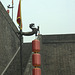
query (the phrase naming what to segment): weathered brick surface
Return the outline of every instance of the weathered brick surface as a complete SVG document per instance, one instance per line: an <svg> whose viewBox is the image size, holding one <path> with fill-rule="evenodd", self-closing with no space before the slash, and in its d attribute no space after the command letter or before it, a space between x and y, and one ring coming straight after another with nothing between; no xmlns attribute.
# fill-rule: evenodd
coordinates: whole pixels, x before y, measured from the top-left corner
<svg viewBox="0 0 75 75"><path fill-rule="evenodd" d="M16 32L18 32L18 30L15 25L11 19L9 15L6 11L0 1L0 75L1 75L4 70L6 71L2 74L5 75L21 75L20 72L21 74L20 67L20 52L19 50L15 57L14 59L13 57L16 52L19 48L19 37ZM31 44L29 43L25 43L24 45L23 43L22 55L23 69L22 67L23 71L23 73L25 69L27 64L32 50L31 49ZM10 63L8 67L7 66L9 62L10 62L12 58L13 58L13 59L11 63Z"/></svg>
<svg viewBox="0 0 75 75"><path fill-rule="evenodd" d="M66 35L40 35L39 37L41 45L41 53L40 51L41 57L41 65L42 75L75 75L75 34L68 34ZM31 63L31 59L32 60L30 57L28 64L29 62L30 64L27 65L24 75L27 74L28 75L32 75L31 68L32 68Z"/></svg>
<svg viewBox="0 0 75 75"><path fill-rule="evenodd" d="M18 53L8 68L4 74L5 75L21 75L21 71L20 67L21 69L20 62L20 50ZM23 44L22 57L22 62L23 68L22 66L23 73L24 73L26 66L30 57L31 51L31 44L25 43L27 44Z"/></svg>
<svg viewBox="0 0 75 75"><path fill-rule="evenodd" d="M70 42L75 42L75 37L74 39L75 35L75 34L69 34L71 35L67 34L63 34L59 35L44 35L44 37L42 37L42 40L43 44L52 43L58 42L60 43L63 42L61 43L65 42L67 43ZM46 41L45 42L45 40L46 40Z"/></svg>
<svg viewBox="0 0 75 75"><path fill-rule="evenodd" d="M58 35L56 37L56 34L53 38L53 36L46 36L48 35L44 36L43 34L42 39L42 43L41 56L42 60L41 58L42 63L41 67L42 71L42 75L75 75L75 41L74 43L75 39L75 35L74 34L72 35L60 35L62 36ZM71 38L66 38L66 42L65 39L65 37L69 37ZM61 37L64 37L62 38L59 40L57 40ZM50 39L52 39L56 40L54 41ZM48 44L47 41L46 40L48 40ZM48 38L49 37L51 38Z"/></svg>
<svg viewBox="0 0 75 75"><path fill-rule="evenodd" d="M32 67L33 69L32 62L32 54L31 54L28 62L24 71L24 75L32 75Z"/></svg>
<svg viewBox="0 0 75 75"><path fill-rule="evenodd" d="M1 3L0 1L0 74L1 74L11 59L18 48L19 46L19 40L16 34L17 30L18 31L16 27L12 21L10 17L6 11L5 10L2 4Z"/></svg>

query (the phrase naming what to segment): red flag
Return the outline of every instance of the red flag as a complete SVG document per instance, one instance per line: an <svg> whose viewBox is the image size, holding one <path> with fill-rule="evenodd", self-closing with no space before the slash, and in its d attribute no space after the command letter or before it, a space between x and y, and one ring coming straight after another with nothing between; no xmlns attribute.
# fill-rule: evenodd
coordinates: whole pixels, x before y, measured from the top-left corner
<svg viewBox="0 0 75 75"><path fill-rule="evenodd" d="M22 29L22 25L21 16L21 1L19 1L18 11L17 16L17 23L19 24L20 28L21 29Z"/></svg>

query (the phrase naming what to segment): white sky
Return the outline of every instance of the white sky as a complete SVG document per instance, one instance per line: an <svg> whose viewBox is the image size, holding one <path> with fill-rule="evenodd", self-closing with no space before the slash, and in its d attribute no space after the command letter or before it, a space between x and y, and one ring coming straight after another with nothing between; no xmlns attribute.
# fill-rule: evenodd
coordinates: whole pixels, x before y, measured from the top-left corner
<svg viewBox="0 0 75 75"><path fill-rule="evenodd" d="M50 34L48 35L53 34L67 34L71 33L69 34L75 33L75 0L22 0L22 9L21 7L22 11L22 15L23 27L23 31L31 31L29 27L30 22L31 23L35 23L36 26L40 25L38 26L40 26L40 30L41 34L48 34L46 35ZM16 22L17 13L19 0L14 0L14 22L18 28L18 24ZM1 0L2 3L7 10L7 6L10 4L11 5L12 0ZM29 36L25 37L24 38L24 42L27 42L32 40L36 37L33 36L29 37ZM11 15L11 8L10 10L10 17Z"/></svg>

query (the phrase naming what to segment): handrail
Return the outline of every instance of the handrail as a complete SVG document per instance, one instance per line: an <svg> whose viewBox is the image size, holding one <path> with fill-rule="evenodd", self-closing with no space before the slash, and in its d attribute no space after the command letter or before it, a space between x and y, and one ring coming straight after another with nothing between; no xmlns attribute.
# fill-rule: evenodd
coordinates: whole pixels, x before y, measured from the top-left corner
<svg viewBox="0 0 75 75"><path fill-rule="evenodd" d="M5 75L4 74L10 65L12 61L13 61L20 49L20 46L10 61L5 68L1 74L1 75Z"/></svg>

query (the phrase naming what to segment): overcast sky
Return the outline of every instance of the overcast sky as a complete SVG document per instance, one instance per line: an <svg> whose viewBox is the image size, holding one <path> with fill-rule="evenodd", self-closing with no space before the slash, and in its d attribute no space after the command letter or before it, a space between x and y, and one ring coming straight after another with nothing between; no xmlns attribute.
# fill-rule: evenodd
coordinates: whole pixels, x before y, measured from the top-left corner
<svg viewBox="0 0 75 75"><path fill-rule="evenodd" d="M22 9L21 7L22 11L22 17L23 27L23 31L31 31L29 27L30 22L31 23L35 23L36 26L40 25L38 26L40 26L40 30L41 34L45 35L44 34L48 35L52 34L50 35L55 34L71 34L75 33L75 0L22 0ZM16 22L17 13L19 0L14 0L14 22L18 28L18 24ZM1 0L2 3L6 9L7 11L7 5L11 4L9 5L11 5L12 0ZM30 41L34 39L36 37L32 36L30 37L26 37L25 36L24 41L28 42L26 41ZM10 17L11 15L11 8L10 10Z"/></svg>

